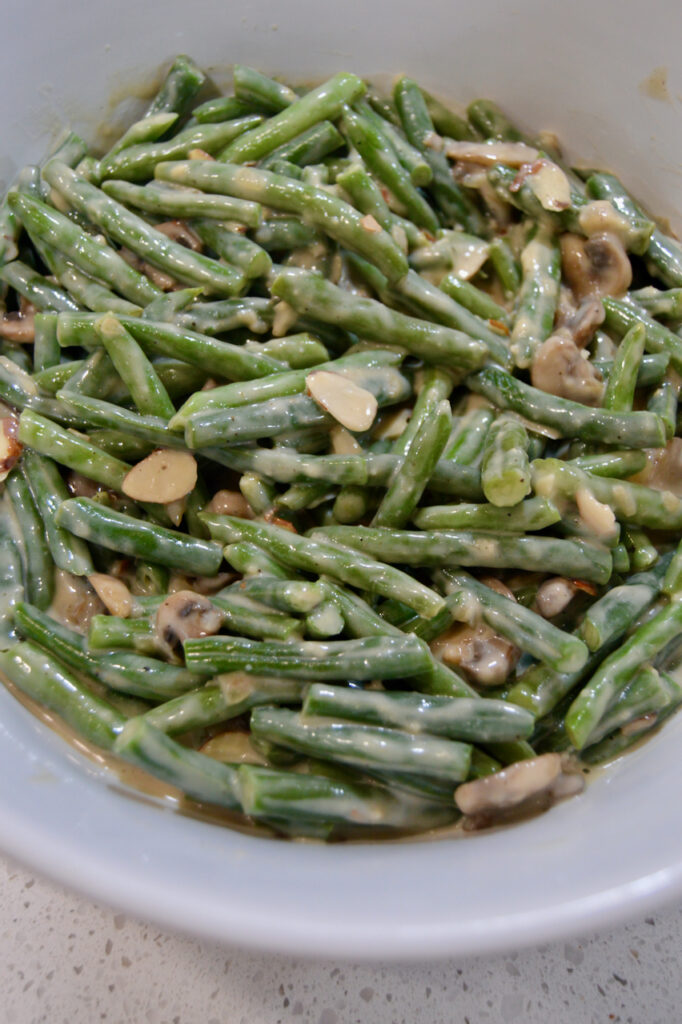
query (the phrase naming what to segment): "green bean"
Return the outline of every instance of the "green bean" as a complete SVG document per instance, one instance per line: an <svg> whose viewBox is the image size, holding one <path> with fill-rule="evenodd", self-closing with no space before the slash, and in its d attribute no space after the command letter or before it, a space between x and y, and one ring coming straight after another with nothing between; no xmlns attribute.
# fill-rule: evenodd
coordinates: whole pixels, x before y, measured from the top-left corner
<svg viewBox="0 0 682 1024"><path fill-rule="evenodd" d="M598 454L579 456L569 461L569 465L595 475L606 477L627 478L640 472L645 468L647 461L645 453L641 451L631 450L615 451Z"/></svg>
<svg viewBox="0 0 682 1024"><path fill-rule="evenodd" d="M428 619L443 607L443 600L431 590L400 571L360 555L339 545L309 539L270 524L251 522L228 516L216 517L204 517L213 537L230 544L236 541L249 540L263 547L285 566L318 574L324 573L336 579L369 592L400 599Z"/></svg>
<svg viewBox="0 0 682 1024"><path fill-rule="evenodd" d="M676 374L668 374L658 388L651 394L647 403L647 410L659 416L664 424L668 441L675 435L678 410L678 399L680 391L680 382Z"/></svg>
<svg viewBox="0 0 682 1024"><path fill-rule="evenodd" d="M255 378L281 371L281 363L265 355L248 351L242 346L233 345L175 325L150 321L140 318L122 316L118 318L122 326L132 334L135 339L150 356L164 355L182 360L202 369L210 375L216 375L233 380L242 380ZM60 345L67 347L76 344L90 349L97 343L94 326L98 318L97 314L60 314L58 325L58 337Z"/></svg>
<svg viewBox="0 0 682 1024"><path fill-rule="evenodd" d="M473 407L461 417L455 426L445 453L445 457L462 466L476 465L480 460L488 431L495 415L492 409L488 407Z"/></svg>
<svg viewBox="0 0 682 1024"><path fill-rule="evenodd" d="M200 188L206 191L252 200L285 212L302 215L306 225L322 231L341 244L373 261L390 280L397 280L405 274L407 267L405 256L390 236L384 231L368 230L360 213L347 203L319 188L260 169L216 162L194 160L183 162L160 163L155 170L155 176L159 179Z"/></svg>
<svg viewBox="0 0 682 1024"><path fill-rule="evenodd" d="M467 378L468 387L499 407L514 411L527 419L553 428L565 437L576 437L586 441L633 448L656 447L665 444L665 428L659 417L649 412L615 412L594 408L540 391L496 367L490 366Z"/></svg>
<svg viewBox="0 0 682 1024"><path fill-rule="evenodd" d="M168 111L149 115L135 122L127 129L101 158L100 165L106 165L108 160L127 148L142 143L155 142L170 130L178 120L178 113Z"/></svg>
<svg viewBox="0 0 682 1024"><path fill-rule="evenodd" d="M142 312L140 306L123 299L91 277L84 273L61 253L44 242L39 247L41 255L54 275L75 301L76 306L84 306L87 310L108 311L136 316Z"/></svg>
<svg viewBox="0 0 682 1024"><path fill-rule="evenodd" d="M669 531L682 529L682 501L670 492L664 492L628 481L589 474L568 463L555 459L544 459L533 462L533 486L537 494L550 500L556 500L563 496L574 498L578 490L582 488L593 495L597 500L610 507L619 521L649 529Z"/></svg>
<svg viewBox="0 0 682 1024"><path fill-rule="evenodd" d="M640 306L652 317L656 318L661 317L665 319L678 320L682 319L682 288L673 288L666 291L662 291L652 286L648 286L643 288L630 291L628 297Z"/></svg>
<svg viewBox="0 0 682 1024"><path fill-rule="evenodd" d="M244 99L233 96L220 96L208 100L193 109L192 116L199 124L212 123L235 119L252 112L257 104L253 104Z"/></svg>
<svg viewBox="0 0 682 1024"><path fill-rule="evenodd" d="M491 241L489 248L489 259L502 286L506 300L515 298L521 286L521 274L514 254L504 238L496 238Z"/></svg>
<svg viewBox="0 0 682 1024"><path fill-rule="evenodd" d="M351 145L356 148L370 169L391 191L414 223L427 230L435 233L438 229L438 221L431 207L415 187L408 172L401 163L395 150L387 139L383 130L353 109L345 108L343 115L343 129Z"/></svg>
<svg viewBox="0 0 682 1024"><path fill-rule="evenodd" d="M204 74L187 55L178 55L168 71L159 89L146 112L147 117L161 113L173 112L181 116L187 112L195 96L199 91L206 80Z"/></svg>
<svg viewBox="0 0 682 1024"><path fill-rule="evenodd" d="M193 303L188 311L182 313L174 318L179 326L209 336L231 331L243 327L254 333L265 333L272 322L273 302L268 299L249 296L236 299L229 299L216 302Z"/></svg>
<svg viewBox="0 0 682 1024"><path fill-rule="evenodd" d="M0 267L0 279L26 298L39 310L48 311L56 311L75 310L79 309L79 304L61 289L52 284L49 280L21 261L15 260Z"/></svg>
<svg viewBox="0 0 682 1024"><path fill-rule="evenodd" d="M22 468L41 518L46 542L52 559L56 567L77 576L88 576L94 572L91 556L86 544L58 527L53 519L61 501L68 499L69 493L55 463L51 460L31 451L25 451L22 458Z"/></svg>
<svg viewBox="0 0 682 1024"><path fill-rule="evenodd" d="M610 655L601 665L572 703L566 717L566 729L573 744L578 750L587 745L592 734L614 702L618 694L629 681L641 665L649 661L680 633L682 626L682 604L674 601L661 609L656 616L637 628L619 650Z"/></svg>
<svg viewBox="0 0 682 1024"><path fill-rule="evenodd" d="M51 604L54 588L54 569L49 546L46 539L43 521L36 505L26 478L19 469L15 469L8 477L5 484L5 489L10 501L16 527L17 548L22 564L22 573L26 598L40 608L45 609Z"/></svg>
<svg viewBox="0 0 682 1024"><path fill-rule="evenodd" d="M227 545L224 551L225 558L234 569L247 577L263 575L277 579L286 580L291 576L291 570L278 562L259 546L250 542L235 542Z"/></svg>
<svg viewBox="0 0 682 1024"><path fill-rule="evenodd" d="M333 425L334 419L307 393L266 399L254 405L222 408L216 407L193 413L185 419L185 437L188 447L195 449L219 443L230 445L239 444L252 440L280 435L283 431L305 427ZM410 396L410 382L393 366L355 372L351 367L344 370L344 375L375 396L380 407L397 403Z"/></svg>
<svg viewBox="0 0 682 1024"><path fill-rule="evenodd" d="M298 614L307 614L319 605L325 598L325 591L321 584L302 580L286 579L282 580L260 575L249 579L243 580L236 584L237 589L254 598L282 611Z"/></svg>
<svg viewBox="0 0 682 1024"><path fill-rule="evenodd" d="M457 274L452 273L445 276L439 284L440 289L473 314L485 320L492 320L506 327L509 319L507 311L502 307L487 293L468 281L461 279Z"/></svg>
<svg viewBox="0 0 682 1024"><path fill-rule="evenodd" d="M528 608L486 586L467 573L444 570L442 576L449 606L453 601L455 620L466 614L467 619L471 617L471 605L475 607L474 617L480 615L481 619L495 631L506 637L528 654L559 672L573 672L582 668L588 660L588 650L582 640L564 632Z"/></svg>
<svg viewBox="0 0 682 1024"><path fill-rule="evenodd" d="M138 343L112 314L107 314L95 323L94 329L117 370L130 392L136 407L140 413L168 419L174 414L175 409L151 362L147 358Z"/></svg>
<svg viewBox="0 0 682 1024"><path fill-rule="evenodd" d="M325 322L337 324L368 339L402 346L428 360L465 369L473 368L482 363L486 355L485 345L458 330L425 321L388 309L377 301L354 296L312 273L288 268L276 276L270 285L272 294L283 299L300 313L305 313Z"/></svg>
<svg viewBox="0 0 682 1024"><path fill-rule="evenodd" d="M466 229L478 234L484 234L486 226L479 212L463 190L454 182L447 158L432 145L435 135L431 113L425 99L416 83L402 76L394 86L394 98L403 128L409 140L422 154L432 174L431 191L448 224L461 223Z"/></svg>
<svg viewBox="0 0 682 1024"><path fill-rule="evenodd" d="M96 695L80 679L73 675L51 654L29 642L24 642L15 645L11 650L0 652L0 667L5 676L22 692L57 714L82 737L104 749L111 749L115 739L125 724L125 718L109 703Z"/></svg>
<svg viewBox="0 0 682 1024"><path fill-rule="evenodd" d="M337 542L358 552L391 563L437 567L448 566L474 566L496 568L515 568L530 571L550 572L600 583L608 583L612 568L611 555L607 549L576 540L567 540L550 537L464 531L414 531L354 526L326 526L315 529L311 535L314 542Z"/></svg>
<svg viewBox="0 0 682 1024"><path fill-rule="evenodd" d="M486 139L496 139L508 141L522 141L523 137L519 130L493 101L486 99L477 99L469 104L467 111L468 120L474 130Z"/></svg>
<svg viewBox="0 0 682 1024"><path fill-rule="evenodd" d="M529 440L527 432L521 423L511 416L502 415L492 423L486 436L482 452L481 479L484 495L490 503L498 507L508 507L515 506L527 496L531 489L530 466L527 452Z"/></svg>
<svg viewBox="0 0 682 1024"><path fill-rule="evenodd" d="M605 323L608 328L621 335L625 334L636 325L641 325L646 329L645 348L650 352L665 352L669 353L672 364L678 372L682 372L682 338L666 327L656 321L649 316L634 303L609 297L605 297L603 301L605 312Z"/></svg>
<svg viewBox="0 0 682 1024"><path fill-rule="evenodd" d="M16 194L9 197L10 205L22 222L30 236L36 241L46 243L63 253L82 270L99 278L134 303L145 304L158 295L158 289L142 275L128 265L115 250L94 240L64 215L43 203L22 194Z"/></svg>
<svg viewBox="0 0 682 1024"><path fill-rule="evenodd" d="M211 598L213 604L222 614L225 627L232 632L252 637L271 640L294 641L304 632L302 624L298 619L271 609L261 603L238 591L224 590Z"/></svg>
<svg viewBox="0 0 682 1024"><path fill-rule="evenodd" d="M37 313L34 318L33 369L35 373L57 366L60 361L61 355L56 335L57 319L54 314L45 314Z"/></svg>
<svg viewBox="0 0 682 1024"><path fill-rule="evenodd" d="M258 160L319 122L327 119L333 122L342 111L344 104L351 103L365 92L364 83L353 74L339 73L320 86L297 99L265 122L231 142L220 154L220 160L241 163Z"/></svg>
<svg viewBox="0 0 682 1024"><path fill-rule="evenodd" d="M294 217L279 216L270 218L264 221L253 233L253 241L269 252L274 251L283 251L305 247L311 244L318 236L315 228Z"/></svg>
<svg viewBox="0 0 682 1024"><path fill-rule="evenodd" d="M344 145L344 139L331 122L324 119L275 149L262 162L262 166L268 168L278 161L286 160L300 167L319 163L327 156Z"/></svg>
<svg viewBox="0 0 682 1024"><path fill-rule="evenodd" d="M659 277L667 287L682 287L682 246L654 225L653 226L645 253L654 275ZM586 191L592 198L609 200L616 210L626 218L632 229L636 229L642 221L652 223L643 211L627 192L615 176L601 172L589 177L586 183Z"/></svg>
<svg viewBox="0 0 682 1024"><path fill-rule="evenodd" d="M109 455L83 438L59 426L55 423L27 408L20 416L18 437L21 442L43 455L47 456L106 487L120 492L123 480L131 467L124 462Z"/></svg>
<svg viewBox="0 0 682 1024"><path fill-rule="evenodd" d="M98 680L114 690L148 699L162 701L179 695L199 685L206 677L201 673L128 651L110 651L100 656L96 656L87 650L84 638L79 634L57 622L44 612L29 604L19 602L15 610L15 619L19 632L28 639L49 651L62 662L79 672Z"/></svg>
<svg viewBox="0 0 682 1024"><path fill-rule="evenodd" d="M258 351L281 361L292 369L309 369L330 361L330 355L327 349L318 339L308 332L302 332L297 334L271 339L265 342L248 341L245 346L251 351Z"/></svg>
<svg viewBox="0 0 682 1024"><path fill-rule="evenodd" d="M501 701L430 696L415 692L362 690L313 682L307 692L302 710L304 716L321 716L401 729L413 734L427 733L470 742L491 742L525 738L531 734L533 726L531 717L520 709Z"/></svg>
<svg viewBox="0 0 682 1024"><path fill-rule="evenodd" d="M556 505L544 498L531 497L513 507L504 507L500 508L487 504L478 505L472 504L437 505L420 508L413 516L413 521L418 528L423 530L442 529L457 529L524 533L542 530L561 521L561 514Z"/></svg>
<svg viewBox="0 0 682 1024"><path fill-rule="evenodd" d="M429 662L429 653L426 647L418 638L409 636L393 637L388 636L325 642L296 640L284 643L255 640L234 636L213 636L184 641L185 658L188 668L213 673L239 671L259 675L274 675L299 679L326 680L388 678L403 678L425 670Z"/></svg>
<svg viewBox="0 0 682 1024"><path fill-rule="evenodd" d="M268 113L278 113L298 100L297 94L289 87L268 77L259 71L246 65L235 64L233 68L233 75L235 94L237 99L263 109Z"/></svg>
<svg viewBox="0 0 682 1024"><path fill-rule="evenodd" d="M259 704L299 704L303 696L304 684L295 680L261 677L246 678L237 673L233 678L228 675L221 677L219 685L207 685L172 699L146 712L143 717L148 723L168 735L173 736L195 729L213 726L235 718Z"/></svg>
<svg viewBox="0 0 682 1024"><path fill-rule="evenodd" d="M198 148L211 155L216 154L235 138L262 123L263 119L260 115L249 114L243 117L214 124L200 124L191 126L162 142L148 142L128 146L103 160L100 165L100 179L114 178L129 181L144 181L153 176L155 165L161 161L187 158L193 149ZM128 201L120 196L114 196L124 202ZM165 212L154 209L150 212Z"/></svg>
<svg viewBox="0 0 682 1024"><path fill-rule="evenodd" d="M172 188L152 182L142 186L115 179L103 182L102 189L107 195L123 204L136 207L149 213L181 219L187 219L199 217L235 221L253 228L258 226L261 220L262 210L259 204L224 196L210 196L190 189Z"/></svg>
<svg viewBox="0 0 682 1024"><path fill-rule="evenodd" d="M448 440L451 422L451 409L448 401L433 402L429 415L425 415L411 440L402 460L392 477L387 490L372 521L373 526L384 526L401 527L409 520L429 481Z"/></svg>
<svg viewBox="0 0 682 1024"><path fill-rule="evenodd" d="M422 733L417 737L409 733L383 727L337 722L327 724L324 719L309 721L302 715L283 709L259 707L252 712L251 729L254 734L311 756L382 773L387 771L411 772L433 778L456 782L466 778L470 766L471 748L461 742L431 737Z"/></svg>
<svg viewBox="0 0 682 1024"><path fill-rule="evenodd" d="M201 219L194 222L193 226L202 241L222 258L240 268L246 275L250 279L267 275L272 267L272 261L268 253L254 242L237 231L229 230L222 226L211 221Z"/></svg>
<svg viewBox="0 0 682 1024"><path fill-rule="evenodd" d="M391 233L396 223L395 216L390 209L378 185L360 162L355 162L337 176L336 182L350 198L353 204L361 213L372 216L383 229Z"/></svg>
<svg viewBox="0 0 682 1024"><path fill-rule="evenodd" d="M43 175L71 205L100 227L112 238L155 266L181 281L202 286L209 292L233 296L243 290L245 283L243 275L235 269L192 251L172 240L76 174L71 169L56 161L50 161L43 170Z"/></svg>
<svg viewBox="0 0 682 1024"><path fill-rule="evenodd" d="M668 673L660 673L651 666L645 666L620 693L610 710L606 713L597 729L593 731L588 742L591 747L609 734L641 719L645 720L642 724L645 729L651 718L657 719L660 712L671 706L677 707L682 699L682 688Z"/></svg>
<svg viewBox="0 0 682 1024"><path fill-rule="evenodd" d="M251 765L241 765L238 770L244 811L257 819L268 820L277 830L299 834L312 826L323 826L322 837L328 838L331 828L338 826L356 828L415 830L442 825L454 820L456 814L451 807L403 794L398 798L382 787L326 775L279 771ZM320 833L314 830L313 835L319 837Z"/></svg>
<svg viewBox="0 0 682 1024"><path fill-rule="evenodd" d="M222 560L222 551L219 545L183 534L133 517L106 507L88 498L68 499L60 505L55 517L57 525L106 548L134 557L138 557L183 571L208 576L216 576Z"/></svg>
<svg viewBox="0 0 682 1024"><path fill-rule="evenodd" d="M546 228L539 226L531 234L521 255L522 280L511 337L510 348L517 366L523 368L530 366L538 347L552 332L559 291L561 264L558 244Z"/></svg>
<svg viewBox="0 0 682 1024"><path fill-rule="evenodd" d="M622 340L615 355L603 400L603 407L615 411L625 411L632 410L639 366L644 350L645 338L645 330L643 325L639 324L629 330Z"/></svg>
<svg viewBox="0 0 682 1024"><path fill-rule="evenodd" d="M107 614L108 615L93 615L90 621L87 639L88 649L95 653L102 650L118 649L131 650L139 654L164 658L168 652L167 645L161 636L157 633L153 622L141 618L129 619Z"/></svg>
<svg viewBox="0 0 682 1024"><path fill-rule="evenodd" d="M631 568L638 572L648 569L658 560L659 552L649 539L645 532L632 527L625 527L623 532L627 545L630 550L630 558Z"/></svg>
<svg viewBox="0 0 682 1024"><path fill-rule="evenodd" d="M141 716L129 720L118 735L113 746L114 753L165 782L177 787L185 794L197 800L234 810L241 810L237 772L235 768L217 761L179 744L151 725Z"/></svg>

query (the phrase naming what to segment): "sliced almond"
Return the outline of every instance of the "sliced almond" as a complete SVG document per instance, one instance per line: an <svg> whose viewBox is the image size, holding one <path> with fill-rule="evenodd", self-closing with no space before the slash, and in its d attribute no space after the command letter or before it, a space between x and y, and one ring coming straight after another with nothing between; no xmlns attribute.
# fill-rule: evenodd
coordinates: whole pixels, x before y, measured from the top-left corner
<svg viewBox="0 0 682 1024"><path fill-rule="evenodd" d="M361 218L360 223L363 229L371 233L376 233L382 230L381 226L374 217L372 214L367 214Z"/></svg>
<svg viewBox="0 0 682 1024"><path fill-rule="evenodd" d="M186 508L186 496L182 497L182 498L166 503L165 508L168 516L173 525L177 527L181 524Z"/></svg>
<svg viewBox="0 0 682 1024"><path fill-rule="evenodd" d="M343 426L353 432L360 432L369 429L377 414L378 404L374 395L342 375L329 371L319 370L307 375L306 384L308 392L315 401Z"/></svg>
<svg viewBox="0 0 682 1024"><path fill-rule="evenodd" d="M559 211L569 208L571 201L570 185L566 175L558 165L546 159L541 159L534 164L531 172L525 180L540 202L544 209L551 211Z"/></svg>
<svg viewBox="0 0 682 1024"><path fill-rule="evenodd" d="M169 449L157 449L133 467L123 480L122 489L123 493L134 500L166 504L177 501L190 493L196 485L197 477L197 467L195 459L190 453Z"/></svg>
<svg viewBox="0 0 682 1024"><path fill-rule="evenodd" d="M445 146L445 152L448 157L454 160L460 160L487 165L492 165L499 163L515 166L536 162L538 156L538 150L523 143L514 143L501 141L483 142L459 141L449 140Z"/></svg>
<svg viewBox="0 0 682 1024"><path fill-rule="evenodd" d="M99 598L111 614L119 617L126 618L130 616L133 609L133 598L128 588L122 580L105 573L93 573L88 577L88 581Z"/></svg>
<svg viewBox="0 0 682 1024"><path fill-rule="evenodd" d="M331 428L330 434L331 442L331 446L333 454L344 455L362 454L363 450L361 445L357 441L353 435L344 427L339 424Z"/></svg>
<svg viewBox="0 0 682 1024"><path fill-rule="evenodd" d="M576 492L575 498L580 516L587 527L599 538L611 538L616 534L617 530L616 518L610 506L599 501L587 487L579 487Z"/></svg>

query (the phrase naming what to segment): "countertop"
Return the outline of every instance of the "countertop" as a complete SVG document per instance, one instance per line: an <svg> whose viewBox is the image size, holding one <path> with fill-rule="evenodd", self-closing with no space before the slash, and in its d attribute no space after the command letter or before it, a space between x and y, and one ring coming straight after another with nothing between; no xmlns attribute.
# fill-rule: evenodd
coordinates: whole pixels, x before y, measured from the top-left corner
<svg viewBox="0 0 682 1024"><path fill-rule="evenodd" d="M414 966L323 963L249 953L170 933L94 903L30 873L12 861L0 857L0 1024L321 1024L614 1024L681 1024L682 1009L682 906L675 905L599 936L586 936L509 954Z"/></svg>

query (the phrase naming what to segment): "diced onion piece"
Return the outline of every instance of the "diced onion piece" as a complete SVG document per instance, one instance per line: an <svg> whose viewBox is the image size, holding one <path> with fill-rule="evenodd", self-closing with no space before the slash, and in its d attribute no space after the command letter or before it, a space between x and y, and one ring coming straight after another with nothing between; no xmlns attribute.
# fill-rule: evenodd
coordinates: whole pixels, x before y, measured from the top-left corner
<svg viewBox="0 0 682 1024"><path fill-rule="evenodd" d="M116 577L105 573L94 573L88 576L88 581L110 614L124 618L130 617L134 602L132 596L125 583Z"/></svg>
<svg viewBox="0 0 682 1024"><path fill-rule="evenodd" d="M306 379L307 390L311 397L338 422L354 433L366 430L373 424L379 406L374 395L340 374L329 371L319 370L309 374Z"/></svg>
<svg viewBox="0 0 682 1024"><path fill-rule="evenodd" d="M190 493L196 485L197 477L197 467L195 459L190 453L169 449L157 449L131 469L122 482L122 492L134 500L166 504L177 501Z"/></svg>

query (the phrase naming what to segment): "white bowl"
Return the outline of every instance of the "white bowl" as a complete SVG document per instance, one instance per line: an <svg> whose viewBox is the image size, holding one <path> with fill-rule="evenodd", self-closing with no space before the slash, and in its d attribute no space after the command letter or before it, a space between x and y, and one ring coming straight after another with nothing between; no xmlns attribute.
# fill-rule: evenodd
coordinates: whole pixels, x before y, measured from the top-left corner
<svg viewBox="0 0 682 1024"><path fill-rule="evenodd" d="M0 691L0 846L26 863L98 899L165 925L240 945L315 956L417 959L506 949L610 925L671 898L682 890L682 774L679 768L682 717L672 720L653 740L594 777L584 794L514 828L457 840L325 846L262 840L179 815L131 792L30 716L7 692ZM682 227L681 74L678 56L682 8L670 2L576 0L569 6L532 0L462 0L456 5L429 0L328 3L315 0L183 3L76 3L36 0L27 8L12 1L4 19L0 173L7 179L23 162L40 157L58 128L69 122L92 137L110 110L109 99L150 81L158 67L178 52L190 52L202 66L218 69L236 60L297 79L321 78L343 68L367 74L408 72L434 91L464 102L480 95L497 99L523 126L553 129L583 163L614 168L650 208ZM658 68L659 90L668 68L667 99L653 98L657 90L643 83Z"/></svg>

